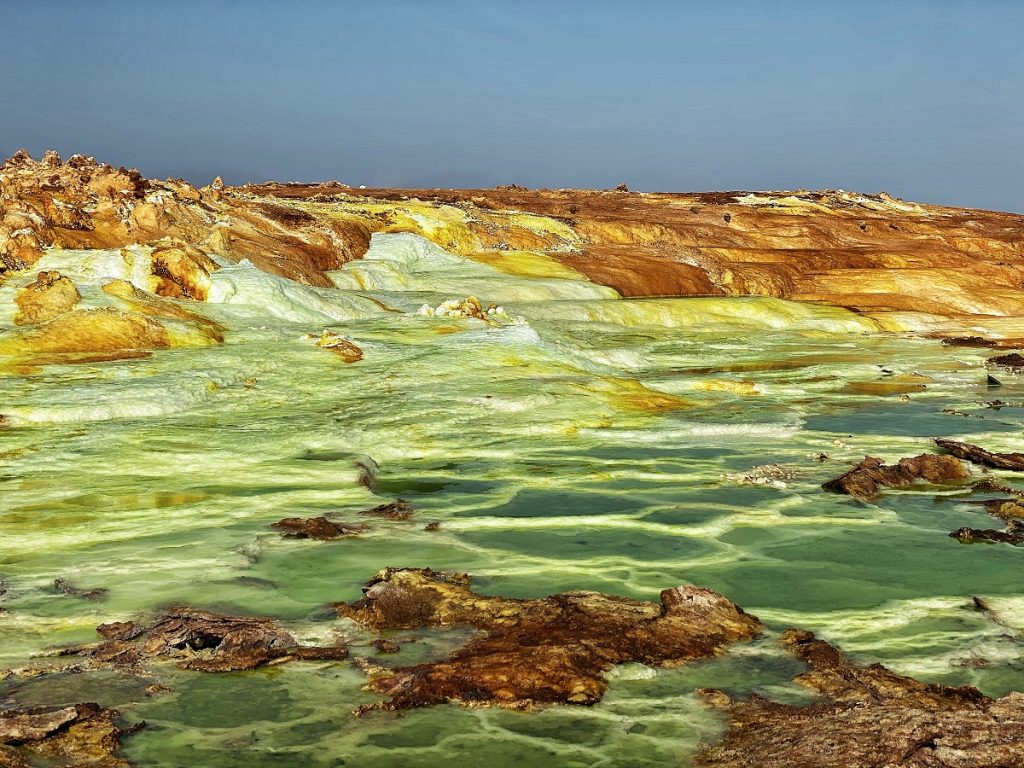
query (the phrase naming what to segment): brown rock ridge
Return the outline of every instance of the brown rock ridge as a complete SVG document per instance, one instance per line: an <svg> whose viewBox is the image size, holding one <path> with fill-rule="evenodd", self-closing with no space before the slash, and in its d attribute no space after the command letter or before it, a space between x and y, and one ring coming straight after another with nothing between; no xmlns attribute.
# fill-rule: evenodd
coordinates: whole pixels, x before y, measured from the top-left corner
<svg viewBox="0 0 1024 768"><path fill-rule="evenodd" d="M249 194L286 200L389 201L397 204L412 200L459 206L483 218L493 211L521 211L556 218L570 225L582 241L577 249L550 249L549 254L599 283L612 286L627 296L722 294L771 296L796 300L821 301L865 311L920 311L947 317L982 314L1024 315L1024 215L907 203L885 194L861 195L837 191L809 192L633 193L574 190L528 190L512 186L491 190L417 190L361 189L270 184L241 188Z"/></svg>
<svg viewBox="0 0 1024 768"><path fill-rule="evenodd" d="M823 697L805 707L789 706L754 696L748 700L732 702L726 694L716 691L703 691L709 704L727 710L731 727L717 744L704 748L695 763L703 768L792 768L797 765L818 768L1017 768L1024 766L1024 694L1015 692L993 701L972 687L955 688L922 682L896 674L878 664L862 667L845 658L837 649L806 632L790 630L783 635L783 643L792 654L809 665L810 671L796 678L796 682Z"/></svg>
<svg viewBox="0 0 1024 768"><path fill-rule="evenodd" d="M97 163L93 158L74 155L65 162L53 151L37 162L22 149L0 165L0 280L5 272L34 265L45 248L117 248L136 243L148 245L174 241L155 256L165 283L162 295L203 299L204 287L182 274L195 274L191 265L183 270L183 262L192 262L209 271L211 253L235 262L245 258L266 271L312 285L331 286L324 272L362 255L368 246L370 232L358 223L315 217L266 201L250 202L224 196L220 185L198 189L181 180L146 180L138 171Z"/></svg>
<svg viewBox="0 0 1024 768"><path fill-rule="evenodd" d="M593 704L600 700L606 687L605 674L615 665L631 661L667 667L717 655L732 643L753 638L761 629L760 622L720 595L706 589L683 586L661 592L661 605L591 592L571 592L533 600L483 596L469 590L469 576L440 573L427 569L385 569L367 584L362 600L336 606L339 615L374 630L469 625L482 632L443 660L389 670L376 669L369 686L391 700L357 710L378 709L399 710L454 701L467 705L527 708L540 703Z"/></svg>

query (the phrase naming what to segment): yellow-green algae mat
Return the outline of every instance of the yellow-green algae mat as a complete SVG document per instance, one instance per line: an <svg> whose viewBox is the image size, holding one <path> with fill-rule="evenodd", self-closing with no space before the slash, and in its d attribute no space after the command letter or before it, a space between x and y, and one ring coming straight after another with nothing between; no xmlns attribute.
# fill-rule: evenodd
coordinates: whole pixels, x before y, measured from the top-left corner
<svg viewBox="0 0 1024 768"><path fill-rule="evenodd" d="M1012 633L1024 630L1023 550L1007 545L963 545L946 534L962 526L993 527L964 487L913 487L861 504L818 487L868 454L891 460L929 450L930 436L959 436L997 451L1020 449L1024 387L1008 374L997 391L986 387L985 352L883 331L878 321L833 308L762 299L625 300L564 270L542 268L543 255L496 252L475 261L454 256L412 234L375 235L369 257L334 274L338 290L309 288L265 274L244 263L215 272L209 303L189 305L229 329L224 345L160 351L142 359L5 372L0 378L0 585L0 669L46 665L55 646L94 641L96 624L145 617L166 604L277 617L300 641L348 641L353 654L395 666L437 656L466 638L462 632L399 632L400 653L383 658L368 635L323 608L328 602L356 599L362 583L385 565L469 571L479 592L522 597L585 589L655 600L660 589L688 582L716 589L763 620L770 632L716 660L672 670L627 666L614 670L605 699L595 707L554 706L527 713L448 706L354 718L350 711L377 699L352 663L299 663L242 673L206 674L161 667L162 694L146 695L141 681L109 671L0 683L0 702L27 704L95 700L149 726L124 742L125 755L145 766L435 766L439 764L565 766L679 766L725 726L692 695L700 685L800 702L806 696L789 682L800 666L777 650L776 633L791 625L813 630L853 655L929 681L976 685L991 696L1024 687L1024 663ZM134 277L111 252L52 251L44 264L75 279L86 305L113 301L98 289L106 280ZM280 518L326 515L371 526L362 536L324 543L283 538L266 527ZM446 300L472 296L501 309L481 320L432 312ZM360 346L364 359L350 364L313 342L326 328ZM406 522L365 518L358 511L398 498L410 501L416 513ZM78 599L52 587L58 577L82 589L109 589L103 601ZM26 273L0 287L0 304L7 306ZM1003 624L972 608L972 596L982 596ZM380 468L370 488L356 481L374 462Z"/></svg>

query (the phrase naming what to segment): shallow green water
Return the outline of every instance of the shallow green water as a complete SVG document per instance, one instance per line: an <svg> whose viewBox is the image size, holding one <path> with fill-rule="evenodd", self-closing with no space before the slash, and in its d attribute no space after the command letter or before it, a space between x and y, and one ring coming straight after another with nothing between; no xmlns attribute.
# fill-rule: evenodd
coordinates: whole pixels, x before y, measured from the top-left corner
<svg viewBox="0 0 1024 768"><path fill-rule="evenodd" d="M415 308L454 296L390 286L372 296L405 313L383 312L353 292L289 288L236 267L224 271L220 302L202 308L232 329L224 346L159 352L144 360L46 368L37 375L0 377L0 410L12 423L0 435L0 600L0 668L39 664L41 654L57 645L94 640L94 626L176 604L279 617L299 638L348 638L354 655L374 655L368 634L330 618L324 603L357 598L360 585L385 565L467 570L479 591L514 597L588 588L653 600L662 588L692 582L721 591L771 627L766 637L713 661L677 670L618 668L602 704L519 713L447 707L354 719L350 710L374 699L352 665L299 663L247 673L207 675L156 667L173 693L147 698L140 682L108 673L20 681L0 687L0 700L49 704L96 699L150 725L125 743L126 754L146 766L424 766L461 760L470 765L680 766L722 727L691 695L698 685L801 701L802 693L788 682L800 667L774 649L777 633L790 625L812 629L856 656L932 681L974 684L993 695L1024 687L1020 646L999 626L969 607L973 595L985 596L1009 626L1024 631L1023 549L1002 545L963 545L945 535L959 526L996 527L998 522L964 502L967 489L914 487L863 505L818 487L868 453L891 460L928 450L930 436L968 437L993 449L1019 449L1023 410L985 408L986 400L1024 401L1024 387L1007 376L1000 391L985 388L984 351L945 347L935 342L864 331L867 322L846 312L763 300L630 301L593 297L593 287L550 286L532 301L528 279L489 278L474 267L466 270L482 301L504 302L507 316L495 323L414 315ZM409 522L376 521L359 539L322 543L281 539L266 526L283 517L335 513L340 520L363 522L357 511L400 496L413 502L417 515ZM326 328L349 335L364 349L364 360L349 366L303 337ZM458 639L419 631L388 664L424 658ZM858 394L858 384L900 381L916 372L927 387L907 395ZM56 576L83 588L109 587L108 600L94 603L54 592ZM770 463L787 470L775 486L742 481L753 468ZM381 468L372 493L357 483L357 462L369 455ZM649 390L683 398L685 409L643 408ZM71 271L79 254L49 256Z"/></svg>

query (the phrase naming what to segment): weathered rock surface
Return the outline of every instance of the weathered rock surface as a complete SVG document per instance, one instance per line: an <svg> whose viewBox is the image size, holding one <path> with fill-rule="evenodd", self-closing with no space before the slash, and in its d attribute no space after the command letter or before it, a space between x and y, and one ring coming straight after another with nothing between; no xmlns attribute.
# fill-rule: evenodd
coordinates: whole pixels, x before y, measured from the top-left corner
<svg viewBox="0 0 1024 768"><path fill-rule="evenodd" d="M324 516L312 518L285 518L269 526L288 538L293 538L323 540L330 540L345 537L358 536L365 528L330 521Z"/></svg>
<svg viewBox="0 0 1024 768"><path fill-rule="evenodd" d="M91 662L135 669L148 659L167 658L175 660L180 668L212 672L243 670L299 659L337 660L347 657L347 649L343 647L320 647L300 646L294 637L269 618L226 616L194 609L179 608L167 611L146 627L132 622L120 622L101 625L96 631L106 640L97 644L66 649L63 654L88 658Z"/></svg>
<svg viewBox="0 0 1024 768"><path fill-rule="evenodd" d="M783 643L798 658L810 665L810 670L795 680L823 697L804 707L781 704L755 696L745 701L733 702L722 692L704 691L710 704L727 710L731 726L719 743L705 748L695 762L703 768L792 768L796 766L834 768L1021 768L1024 764L1024 693L1011 693L995 701L971 687L955 688L921 682L892 672L881 665L860 666L845 658L837 649L806 632L790 630L783 635Z"/></svg>
<svg viewBox="0 0 1024 768"><path fill-rule="evenodd" d="M462 209L477 226L471 226L479 250L498 246L489 240L487 228L510 247L541 250L596 282L613 287L627 296L754 295L825 302L866 311L924 312L950 318L965 315L1022 315L1024 304L1024 215L923 205L902 201L885 194L863 195L838 191L805 192L622 193L578 190L530 190L511 188L484 190L438 190L350 189L319 186L267 184L239 189L251 195L295 201L406 205L413 201ZM556 243L537 236L535 243L503 221L516 211L549 217L568 225L576 237ZM437 232L441 239L452 240L449 232ZM404 225L390 221L393 232Z"/></svg>
<svg viewBox="0 0 1024 768"><path fill-rule="evenodd" d="M372 516L392 520L407 520L411 518L413 514L413 507L409 502L403 499L398 499L394 502L384 503L360 512L361 515Z"/></svg>
<svg viewBox="0 0 1024 768"><path fill-rule="evenodd" d="M974 445L943 438L936 438L934 442L940 448L947 451L955 457L996 469L1024 471L1024 453L994 453Z"/></svg>
<svg viewBox="0 0 1024 768"><path fill-rule="evenodd" d="M267 201L250 201L227 195L218 185L200 189L180 180L145 180L138 171L112 167L76 154L64 162L54 153L37 162L26 151L17 152L0 166L0 274L33 265L47 248L118 248L134 243L158 246L155 262L158 295L202 299L209 284L203 273L213 270L212 254L234 261L247 259L263 270L309 284L328 287L332 284L324 273L364 254L369 244L369 230L358 222L311 216Z"/></svg>
<svg viewBox="0 0 1024 768"><path fill-rule="evenodd" d="M932 483L941 483L960 480L969 476L969 470L954 457L934 454L923 454L912 458L902 458L896 465L887 465L879 458L867 457L859 464L844 474L823 484L824 490L851 495L860 500L869 500L877 495L882 487L900 487L909 485L919 479Z"/></svg>
<svg viewBox="0 0 1024 768"><path fill-rule="evenodd" d="M539 599L512 599L480 595L469 590L469 577L419 569L385 569L365 586L365 597L351 604L337 604L338 615L375 630L470 625L482 632L443 660L381 672L371 680L370 687L391 700L363 709L403 709L455 701L463 704L523 708L544 703L592 704L600 700L606 687L605 674L615 665L631 661L666 667L716 655L733 643L754 637L761 629L759 621L722 596L703 588L683 586L661 592L661 605L591 592L570 592Z"/></svg>
<svg viewBox="0 0 1024 768"><path fill-rule="evenodd" d="M124 733L115 722L119 714L116 710L104 709L94 703L83 703L61 708L29 707L0 710L0 768L24 768L43 764L57 768L128 768L129 763L117 755L120 739Z"/></svg>
<svg viewBox="0 0 1024 768"><path fill-rule="evenodd" d="M81 296L71 280L54 271L43 271L38 274L37 278L20 291L14 298L17 309L13 319L16 325L24 325L42 323L50 320L66 312L79 302Z"/></svg>

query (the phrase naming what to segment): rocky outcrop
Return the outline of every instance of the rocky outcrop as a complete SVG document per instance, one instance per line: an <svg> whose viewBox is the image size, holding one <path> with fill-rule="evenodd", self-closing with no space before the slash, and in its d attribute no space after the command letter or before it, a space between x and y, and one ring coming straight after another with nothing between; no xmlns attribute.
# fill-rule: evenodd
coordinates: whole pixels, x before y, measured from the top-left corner
<svg viewBox="0 0 1024 768"><path fill-rule="evenodd" d="M297 659L339 660L348 656L345 647L318 647L302 646L272 619L257 617L226 616L194 609L180 608L168 611L158 617L152 624L144 626L131 622L120 622L101 625L96 631L106 639L98 644L65 649L64 654L88 659L92 664L111 665L131 670L138 669L143 662L156 658L174 659L180 668L212 672L224 672L250 669Z"/></svg>
<svg viewBox="0 0 1024 768"><path fill-rule="evenodd" d="M911 458L902 458L894 465L887 465L879 458L867 457L859 464L844 474L823 484L823 489L837 493L845 493L863 501L873 499L883 487L900 487L909 485L918 480L923 480L930 483L942 483L961 480L969 476L969 471L955 457L933 454L924 454Z"/></svg>
<svg viewBox="0 0 1024 768"><path fill-rule="evenodd" d="M806 632L790 630L783 635L783 645L811 669L795 681L822 696L807 706L790 706L754 696L744 701L733 701L721 691L702 691L707 703L728 713L729 729L717 744L704 748L695 761L701 768L791 768L798 765L819 768L892 768L899 766L922 768L1021 768L1024 764L1024 694L1014 692L994 701L971 687L955 688L922 682L894 673L878 664L865 667L853 663L832 646Z"/></svg>
<svg viewBox="0 0 1024 768"><path fill-rule="evenodd" d="M65 707L22 707L0 710L0 768L24 768L43 764L57 768L128 768L129 763L117 755L123 730L115 723L120 714L115 710L105 709L94 703L83 703Z"/></svg>
<svg viewBox="0 0 1024 768"><path fill-rule="evenodd" d="M825 302L870 312L923 312L949 318L971 315L1024 315L1024 215L914 204L884 194L865 195L836 191L810 192L633 193L505 188L490 190L435 190L343 189L315 186L271 184L244 188L245 193L288 201L317 201L350 208L368 201L397 209L412 202L461 208L468 218L503 235L501 213L520 212L553 218L567 225L575 237L539 247L560 261L627 296L688 295L756 295ZM483 236L478 247L488 248Z"/></svg>
<svg viewBox="0 0 1024 768"><path fill-rule="evenodd" d="M15 296L14 301L17 308L14 317L15 325L28 325L46 322L68 311L80 301L81 297L73 282L56 271L41 271L35 280L27 285Z"/></svg>
<svg viewBox="0 0 1024 768"><path fill-rule="evenodd" d="M3 273L32 266L47 248L119 248L130 244L157 245L158 295L202 299L208 284L201 275L214 269L212 255L235 261L247 259L263 270L309 284L328 287L332 284L324 273L362 255L369 245L369 230L360 223L312 216L266 201L253 202L225 195L220 185L199 189L181 180L158 181L143 178L139 172L96 162L94 158L75 155L64 162L52 151L38 162L22 149L5 161L0 169L0 280Z"/></svg>
<svg viewBox="0 0 1024 768"><path fill-rule="evenodd" d="M614 666L631 661L660 666L677 665L718 654L731 644L754 637L762 629L759 621L722 596L706 589L684 586L662 591L661 605L591 592L570 592L532 600L484 596L469 590L469 577L419 569L385 569L366 585L362 600L336 606L339 615L374 630L469 625L481 633L442 660L388 670L372 669L371 689L390 697L389 701L362 709L405 709L454 701L467 705L525 708L544 703L592 704L600 700L606 687L605 674Z"/></svg>

